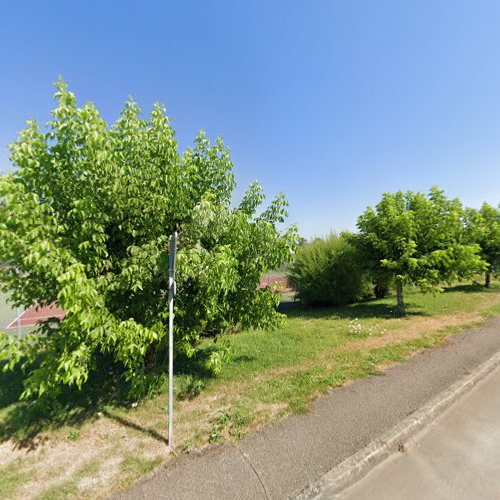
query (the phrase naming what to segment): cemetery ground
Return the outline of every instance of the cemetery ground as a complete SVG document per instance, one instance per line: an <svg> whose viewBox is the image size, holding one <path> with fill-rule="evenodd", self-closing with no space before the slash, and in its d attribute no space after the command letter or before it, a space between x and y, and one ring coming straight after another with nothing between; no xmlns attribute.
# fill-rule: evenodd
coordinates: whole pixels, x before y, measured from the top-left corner
<svg viewBox="0 0 500 500"><path fill-rule="evenodd" d="M103 361L92 381L81 391L67 390L57 403L44 406L17 401L22 385L22 373L0 374L0 497L5 498L52 498L104 496L124 489L166 460L175 460L176 455L217 442L238 439L293 412L306 412L312 400L328 390L368 376L383 374L385 368L423 350L444 344L451 335L500 314L500 284L496 281L489 291L478 285L465 285L448 288L442 295L422 294L410 288L406 293L408 316L400 319L394 315L394 297L335 308L306 309L299 306L283 309L289 319L283 329L264 332L246 331L228 337L233 353L231 362L216 377L204 368L204 358L210 351L212 342L206 341L201 355L194 359L176 359L174 451L170 457L166 455L167 399L165 390L158 397L134 401L126 398L126 391Z"/></svg>

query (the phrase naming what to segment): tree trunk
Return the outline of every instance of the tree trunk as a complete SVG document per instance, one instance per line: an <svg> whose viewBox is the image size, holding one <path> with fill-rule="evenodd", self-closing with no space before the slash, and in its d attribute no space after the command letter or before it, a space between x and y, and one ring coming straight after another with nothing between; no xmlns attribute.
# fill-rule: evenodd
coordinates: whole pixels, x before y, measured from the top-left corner
<svg viewBox="0 0 500 500"><path fill-rule="evenodd" d="M485 287L488 288L490 287L491 277L491 271L487 271L485 275Z"/></svg>
<svg viewBox="0 0 500 500"><path fill-rule="evenodd" d="M157 346L158 348L157 341L147 347L146 353L144 359L144 366L146 373L151 373L155 369L157 361Z"/></svg>
<svg viewBox="0 0 500 500"><path fill-rule="evenodd" d="M376 299L384 298L388 295L389 289L385 284L379 281L375 280L374 285L374 294Z"/></svg>
<svg viewBox="0 0 500 500"><path fill-rule="evenodd" d="M401 283L397 283L396 286L396 291L397 305L396 312L397 314L402 316L406 315L406 312L403 300L403 288Z"/></svg>

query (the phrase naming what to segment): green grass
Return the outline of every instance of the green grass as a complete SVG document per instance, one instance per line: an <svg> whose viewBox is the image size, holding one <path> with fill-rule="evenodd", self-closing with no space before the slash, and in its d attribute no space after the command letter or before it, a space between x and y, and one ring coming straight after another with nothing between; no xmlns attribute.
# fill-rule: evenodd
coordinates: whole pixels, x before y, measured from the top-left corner
<svg viewBox="0 0 500 500"><path fill-rule="evenodd" d="M357 320L366 329L383 326L388 330L396 330L406 323L411 323L411 319L453 314L457 312L467 313L476 310L485 292L481 289L477 289L478 295L474 295L468 290L454 290L438 295L424 295L411 290L408 294L408 318L398 319L394 316L394 299L390 298L364 303L335 308L306 309L298 307L287 312L288 322L285 328L272 332L246 332L233 336L230 340L234 354L232 362L222 371L216 383L222 380L240 380L261 375L268 370L286 366L293 366L314 358L321 353L368 336L364 333L356 337L349 331L348 326L350 322Z"/></svg>
<svg viewBox="0 0 500 500"><path fill-rule="evenodd" d="M157 466L161 464L162 460L160 457L149 459L142 458L134 456L129 456L124 459L121 466L123 472L131 474L133 479L137 479L143 475L147 474L154 470Z"/></svg>
<svg viewBox="0 0 500 500"><path fill-rule="evenodd" d="M400 319L394 315L394 297L337 308L308 309L296 306L285 309L289 321L283 329L265 332L247 331L228 337L234 356L216 378L203 365L213 345L210 341L203 342L201 353L193 359L176 359L176 411L175 416L176 454L210 443L238 439L261 425L271 423L292 412L305 412L316 395L347 382L380 373L380 366L401 361L418 350L441 344L448 335L500 313L500 287L497 282L490 291L478 286L454 287L439 295L424 295L410 289L406 291L408 316ZM93 496L124 488L159 464L165 456L166 415L167 401L166 394L139 402L137 407L132 407L124 392L119 392L115 375L102 369L93 385L88 385L83 392L67 391L57 403L48 407L14 402L21 389L19 373L0 375L0 439L22 447L37 446L40 441L44 453L0 466L0 496L12 495L26 481L33 483L46 498ZM60 464L52 455L51 447L69 446L75 461L79 461L75 471L62 481L53 483ZM109 479L82 487L111 456L120 459L120 465L113 468ZM2 477L13 477L3 485ZM14 474L12 463L17 463ZM44 475L39 471L48 468Z"/></svg>
<svg viewBox="0 0 500 500"><path fill-rule="evenodd" d="M0 470L0 493L2 498L5 499L16 498L15 492L19 486L30 478L30 471L23 467L22 459L16 459L1 467Z"/></svg>

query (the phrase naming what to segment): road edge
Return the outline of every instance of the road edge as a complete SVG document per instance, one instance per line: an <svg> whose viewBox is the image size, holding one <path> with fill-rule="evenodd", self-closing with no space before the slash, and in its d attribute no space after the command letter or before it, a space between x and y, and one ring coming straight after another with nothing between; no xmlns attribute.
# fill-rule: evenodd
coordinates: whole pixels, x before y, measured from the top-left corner
<svg viewBox="0 0 500 500"><path fill-rule="evenodd" d="M318 480L311 483L294 498L298 500L312 500L320 498L324 494L331 496L338 494L365 476L375 467L397 451L400 446L443 412L498 366L500 365L500 351L436 396L423 406L386 432L371 442L365 447L346 459L326 473Z"/></svg>

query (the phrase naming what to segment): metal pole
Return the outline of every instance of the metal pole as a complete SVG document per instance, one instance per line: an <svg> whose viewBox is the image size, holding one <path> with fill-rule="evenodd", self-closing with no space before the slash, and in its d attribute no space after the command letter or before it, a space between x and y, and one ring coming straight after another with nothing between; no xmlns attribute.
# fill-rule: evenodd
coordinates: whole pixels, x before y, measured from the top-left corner
<svg viewBox="0 0 500 500"><path fill-rule="evenodd" d="M17 317L16 318L16 325L17 337L19 341L21 338L21 311L20 307L17 307L16 312Z"/></svg>
<svg viewBox="0 0 500 500"><path fill-rule="evenodd" d="M176 291L175 274L175 262L177 242L177 231L170 237L169 244L169 406L168 410L169 416L168 439L168 451L170 452L173 447L173 375L174 377L173 368L174 342L173 332L174 326L174 296Z"/></svg>

